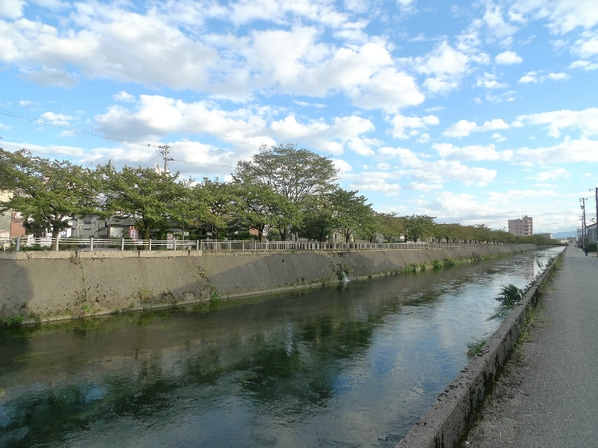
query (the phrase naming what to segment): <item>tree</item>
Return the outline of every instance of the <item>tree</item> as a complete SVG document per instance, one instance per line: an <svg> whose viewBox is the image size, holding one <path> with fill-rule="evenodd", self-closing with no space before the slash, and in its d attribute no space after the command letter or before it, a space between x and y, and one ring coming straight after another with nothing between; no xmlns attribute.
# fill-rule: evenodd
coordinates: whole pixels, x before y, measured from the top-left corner
<svg viewBox="0 0 598 448"><path fill-rule="evenodd" d="M418 242L421 239L432 236L435 224L434 221L435 217L432 217L424 215L412 215L405 218L405 222L406 240L410 240L414 242Z"/></svg>
<svg viewBox="0 0 598 448"><path fill-rule="evenodd" d="M297 216L297 211L295 205L267 185L259 184L237 184L237 193L235 201L235 210L234 214L237 218L237 223L240 227L254 229L258 231L258 237L260 241L263 240L265 232L270 228L284 228L296 224Z"/></svg>
<svg viewBox="0 0 598 448"><path fill-rule="evenodd" d="M462 235L462 227L458 224L450 223L452 224L436 224L434 230L435 236L439 243L443 240L448 244L457 242Z"/></svg>
<svg viewBox="0 0 598 448"><path fill-rule="evenodd" d="M98 212L99 202L99 184L95 171L75 165L67 161L50 160L33 156L24 149L13 153L0 149L0 188L11 191L11 198L0 204L1 209L14 208L24 216L24 226L30 232L40 236L49 230L57 248L60 232L71 227L70 220Z"/></svg>
<svg viewBox="0 0 598 448"><path fill-rule="evenodd" d="M393 213L375 213L376 231L382 235L387 242L399 242L401 239L405 232L405 220Z"/></svg>
<svg viewBox="0 0 598 448"><path fill-rule="evenodd" d="M295 145L286 145L273 147L261 151L249 161L241 161L237 165L233 178L236 183L266 185L294 205L298 211L302 212L306 201L312 196L318 196L332 191L336 188L337 170L330 159L318 155L305 149L296 149ZM279 228L282 240L286 240L292 227L289 225Z"/></svg>
<svg viewBox="0 0 598 448"><path fill-rule="evenodd" d="M304 202L301 224L297 229L299 236L311 240L315 240L321 242L325 242L328 237L333 233L334 227L334 220L333 216L334 212L331 206L329 194L328 195L313 196Z"/></svg>
<svg viewBox="0 0 598 448"><path fill-rule="evenodd" d="M105 167L101 170L105 175L104 181L106 197L106 207L109 212L118 219L133 219L144 239L150 239L152 231L158 230L162 234L172 222L180 222L180 201L185 198L185 185L177 181L178 174L160 173L151 168L139 168L124 167L120 173L109 167Z"/></svg>
<svg viewBox="0 0 598 448"><path fill-rule="evenodd" d="M229 224L233 219L234 201L237 196L238 188L233 184L220 182L217 178L214 182L204 177L203 183L196 187L196 194L204 196L208 210L204 220L208 230L217 240L223 231L228 230Z"/></svg>
<svg viewBox="0 0 598 448"><path fill-rule="evenodd" d="M356 191L348 191L338 188L330 195L330 202L333 212L332 214L334 230L341 234L348 244L353 236L370 238L375 230L375 226L374 213L370 204L366 203L367 199Z"/></svg>

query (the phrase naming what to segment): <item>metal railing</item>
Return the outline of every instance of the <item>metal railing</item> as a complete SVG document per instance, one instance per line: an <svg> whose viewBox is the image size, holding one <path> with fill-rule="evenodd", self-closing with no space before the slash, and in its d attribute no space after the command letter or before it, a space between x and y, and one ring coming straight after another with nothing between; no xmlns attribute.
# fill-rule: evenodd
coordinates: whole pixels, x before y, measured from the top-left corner
<svg viewBox="0 0 598 448"><path fill-rule="evenodd" d="M150 251L161 250L178 250L216 252L248 252L271 251L310 251L345 250L384 250L417 249L424 250L438 248L456 247L463 245L426 243L381 243L359 242L345 243L329 242L289 241L224 240L185 240L171 239L167 240L112 238L107 239L97 238L59 238L56 246L56 239L46 238L21 237L11 240L5 239L0 241L0 247L4 250L26 251L33 250L90 251L107 251L146 250Z"/></svg>

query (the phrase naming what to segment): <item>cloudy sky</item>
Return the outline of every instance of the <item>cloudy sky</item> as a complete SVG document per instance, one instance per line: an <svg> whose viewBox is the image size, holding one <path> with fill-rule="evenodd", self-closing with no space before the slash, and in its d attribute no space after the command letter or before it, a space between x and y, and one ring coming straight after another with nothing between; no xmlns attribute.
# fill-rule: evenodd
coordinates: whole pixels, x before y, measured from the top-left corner
<svg viewBox="0 0 598 448"><path fill-rule="evenodd" d="M586 197L588 223L595 218L595 188L598 184L598 6L595 0L162 0L73 1L53 0L0 0L0 146L12 151L24 147L38 155L93 166L110 160L118 166L161 166L160 145L170 145L170 170L200 180L204 177L228 179L239 160L251 158L261 146L292 143L332 159L339 169L341 186L366 196L376 211L436 216L438 223L485 224L496 230L506 228L508 219L533 216L535 233L573 231L580 226L580 198Z"/></svg>

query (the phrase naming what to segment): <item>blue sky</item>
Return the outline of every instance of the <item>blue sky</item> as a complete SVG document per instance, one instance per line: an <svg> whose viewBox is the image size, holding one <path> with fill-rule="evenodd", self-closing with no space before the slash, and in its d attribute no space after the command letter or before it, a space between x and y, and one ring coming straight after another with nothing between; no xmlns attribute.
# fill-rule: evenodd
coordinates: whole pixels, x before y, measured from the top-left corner
<svg viewBox="0 0 598 448"><path fill-rule="evenodd" d="M580 198L586 197L588 223L595 219L594 190L598 183L598 8L595 0L493 0L482 1L434 0L238 0L104 1L0 0L0 145L9 151L24 147L43 157L63 159L90 166L110 161L117 166L161 166L160 145L170 145L171 170L199 180L204 177L228 180L238 161L251 158L261 146L292 143L331 158L339 169L341 186L366 196L376 211L436 216L438 223L485 224L496 230L506 228L508 219L533 216L535 233L573 231L580 225Z"/></svg>

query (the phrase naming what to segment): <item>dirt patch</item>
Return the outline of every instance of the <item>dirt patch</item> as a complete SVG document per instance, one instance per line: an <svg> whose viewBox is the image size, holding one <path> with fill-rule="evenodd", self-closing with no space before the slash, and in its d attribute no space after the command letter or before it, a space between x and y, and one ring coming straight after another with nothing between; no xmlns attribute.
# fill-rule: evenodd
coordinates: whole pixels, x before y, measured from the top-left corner
<svg viewBox="0 0 598 448"><path fill-rule="evenodd" d="M513 415L514 401L525 400L525 394L519 389L522 383L525 368L524 359L520 352L516 351L511 357L505 369L496 384L492 393L487 399L474 425L468 434L462 447L467 448L503 448L510 445L517 439L519 430L517 415Z"/></svg>

